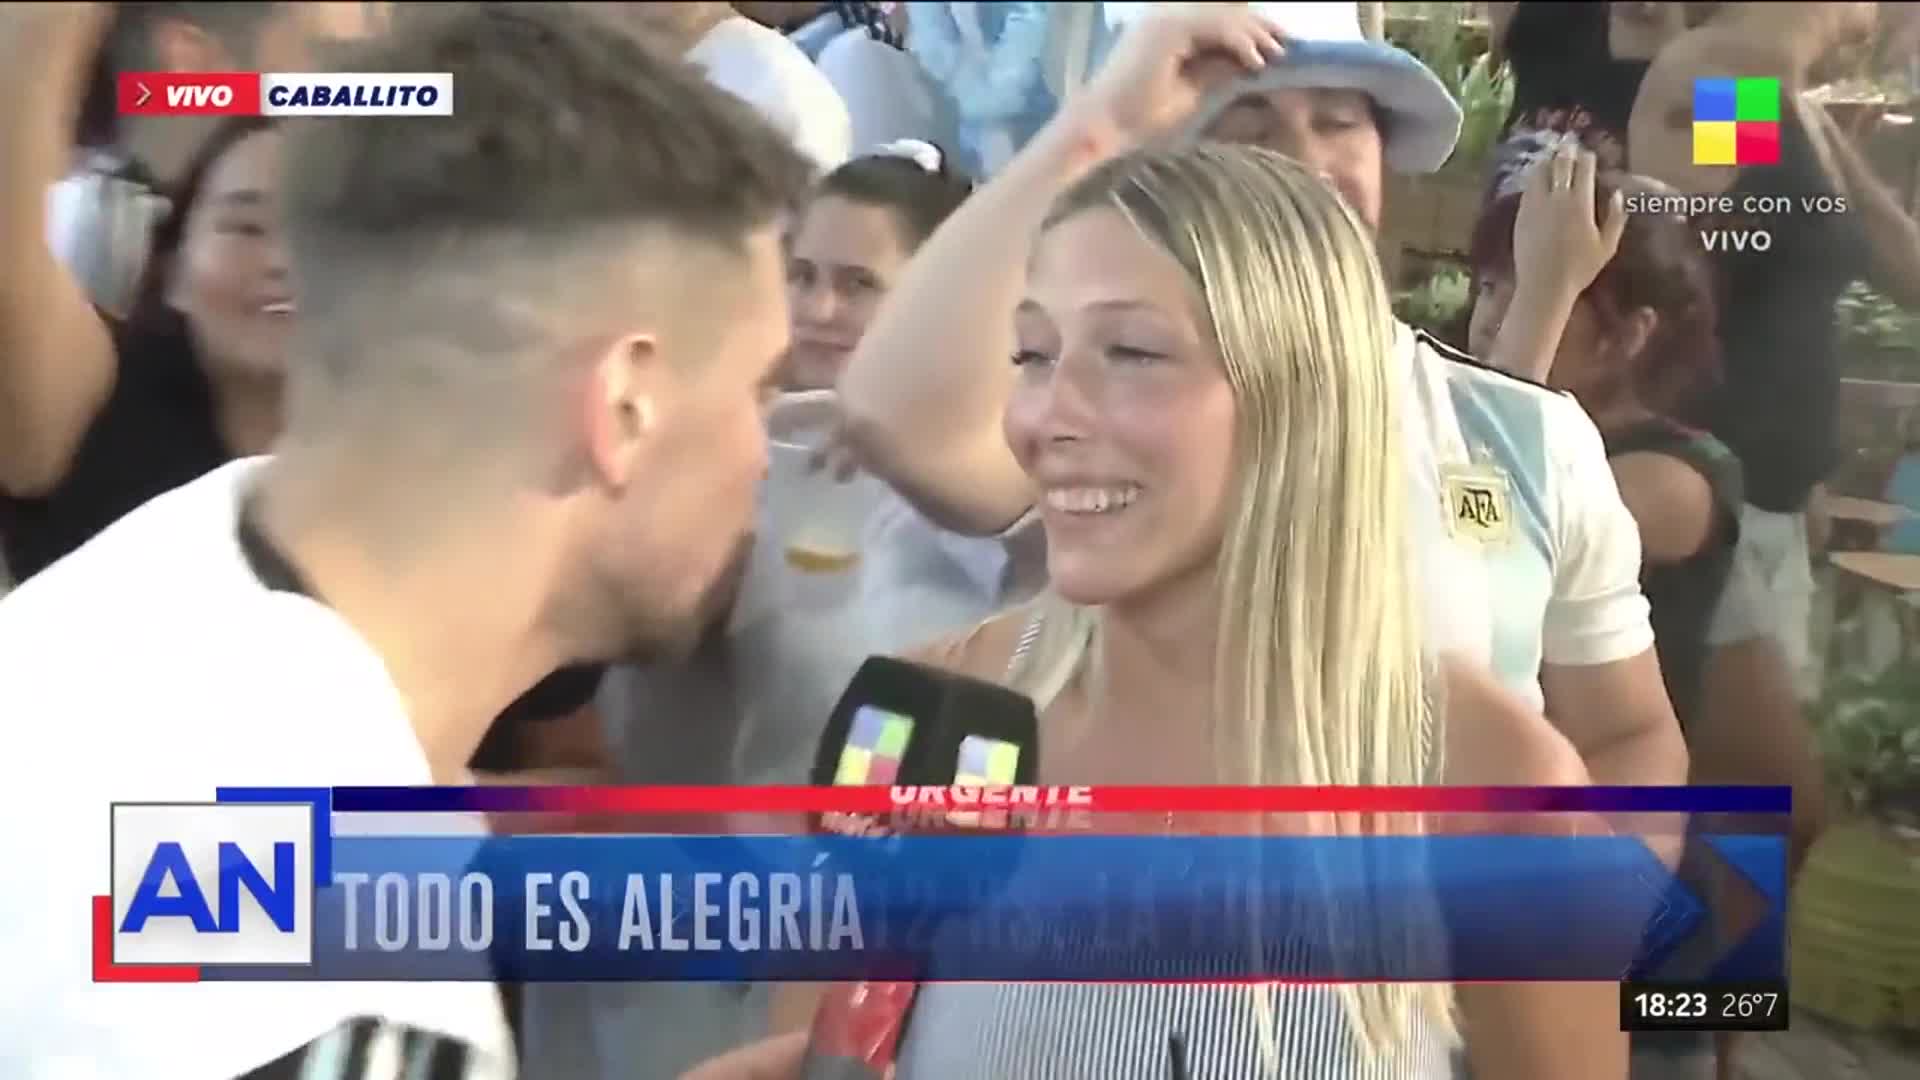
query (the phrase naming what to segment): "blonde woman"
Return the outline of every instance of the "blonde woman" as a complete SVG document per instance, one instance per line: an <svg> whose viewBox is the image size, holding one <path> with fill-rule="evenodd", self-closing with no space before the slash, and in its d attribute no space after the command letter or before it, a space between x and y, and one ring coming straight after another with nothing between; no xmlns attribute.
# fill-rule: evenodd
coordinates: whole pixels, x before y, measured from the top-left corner
<svg viewBox="0 0 1920 1080"><path fill-rule="evenodd" d="M1398 449L1400 381L1391 364L1387 299L1364 224L1310 173L1267 151L1223 147L1126 155L1098 168L1057 202L1033 256L1027 292L1017 311L1019 378L1005 416L1007 441L1038 489L1048 548L1050 592L930 655L973 676L1002 677L1042 706L1042 779L1069 783L1421 784L1584 784L1579 755L1541 717L1468 668L1450 672L1444 715L1429 711ZM1455 1027L1453 995L1439 987L1268 988L1034 985L925 987L900 1058L901 1079L953 1075L964 1063L993 1076L1103 1077L1153 1074L1175 1029L1196 1046L1196 1076L1448 1077ZM1622 1076L1625 1053L1602 992L1513 987L1461 989L1476 1077ZM1554 997L1589 1009L1552 1019Z"/></svg>
<svg viewBox="0 0 1920 1080"><path fill-rule="evenodd" d="M1006 680L1041 706L1041 782L1173 784L1582 784L1588 776L1572 746L1537 714L1474 668L1446 663L1440 680L1422 656L1399 447L1400 382L1391 363L1387 299L1365 225L1311 174L1266 150L1215 146L1119 156L1092 172L1056 202L1036 247L1018 321L1018 379L1004 418L1008 443L1039 490L1051 585L1042 597L922 655L973 676ZM1609 985L1279 987L1049 984L929 984L922 989L897 1062L899 1080L971 1074L1054 1080L1161 1075L1170 1032L1186 1035L1195 1077L1417 1080L1450 1077L1462 1027L1475 1080L1624 1077L1626 1059ZM1318 830L1353 832L1354 821L1324 821Z"/></svg>
<svg viewBox="0 0 1920 1080"><path fill-rule="evenodd" d="M1044 783L1585 784L1579 754L1537 713L1471 664L1423 664L1401 423L1414 407L1392 351L1393 328L1367 225L1311 174L1259 149L1214 148L1123 155L1095 168L1052 204L1017 300L1015 370L1004 413L1004 439L1037 497L1052 586L1045 596L924 655L969 674L1006 680L1042 705ZM898 1080L968 1074L1054 1080L1165 1075L1169 1034L1186 1035L1194 1077L1412 1080L1453 1076L1452 1050L1462 1045L1475 1080L1619 1080L1627 1073L1614 984L1286 987L1007 984L925 986L899 1053ZM1192 70L1191 57L1217 50L1256 70L1281 47L1266 23L1224 4L1163 24L1168 69ZM1061 151L1108 157L1094 141ZM808 1010L776 1008L776 1028Z"/></svg>

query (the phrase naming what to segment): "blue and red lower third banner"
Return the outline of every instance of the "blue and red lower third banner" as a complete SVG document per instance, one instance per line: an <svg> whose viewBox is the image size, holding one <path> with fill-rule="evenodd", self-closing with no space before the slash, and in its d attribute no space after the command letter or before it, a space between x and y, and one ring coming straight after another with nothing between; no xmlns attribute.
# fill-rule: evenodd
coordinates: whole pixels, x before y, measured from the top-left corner
<svg viewBox="0 0 1920 1080"><path fill-rule="evenodd" d="M95 901L96 978L145 980L906 981L1418 981L1691 979L1764 980L1783 976L1786 797L1782 789L970 789L742 789L439 789L225 790L213 804L115 805L113 895ZM584 831L582 814L624 814L625 830L504 835L426 828L355 829L369 815L401 814L412 824L481 812ZM1400 823L1357 836L1298 826L1330 815ZM934 804L962 829L906 827L899 811ZM805 831L831 813L879 827ZM1676 873L1656 854L1686 848ZM1063 823L1042 814L1064 806L1076 814Z"/></svg>

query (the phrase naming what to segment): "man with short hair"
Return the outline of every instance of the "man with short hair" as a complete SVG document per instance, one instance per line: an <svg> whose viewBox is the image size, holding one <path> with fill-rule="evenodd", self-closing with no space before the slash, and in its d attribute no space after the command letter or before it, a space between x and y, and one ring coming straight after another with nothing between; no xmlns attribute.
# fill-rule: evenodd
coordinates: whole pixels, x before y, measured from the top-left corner
<svg viewBox="0 0 1920 1080"><path fill-rule="evenodd" d="M767 446L759 405L787 339L777 217L804 186L809 171L780 134L682 64L561 4L453 6L343 58L343 71L450 72L460 104L451 117L314 117L288 127L287 232L303 310L289 362L285 435L273 458L237 461L143 506L0 601L0 716L35 719L19 749L28 759L86 764L11 785L16 826L0 832L0 857L41 879L0 902L0 952L21 973L0 992L0 1075L227 1076L245 1075L366 1014L465 1042L472 1076L512 1076L512 1044L489 984L208 984L128 989L93 984L84 954L89 896L109 893L108 804L117 800L207 802L220 784L300 786L457 784L492 717L543 675L566 663L676 654L708 615L709 594L750 525Z"/></svg>
<svg viewBox="0 0 1920 1080"><path fill-rule="evenodd" d="M220 119L216 117L117 116L117 72L303 71L312 68L314 47L326 40L360 38L372 28L375 5L355 2L233 2L120 3L97 62L77 138L84 157L73 174L54 185L49 197L48 240L56 256L73 272L97 304L116 314L125 313L147 260L150 232L167 205L159 193L179 180L191 157Z"/></svg>

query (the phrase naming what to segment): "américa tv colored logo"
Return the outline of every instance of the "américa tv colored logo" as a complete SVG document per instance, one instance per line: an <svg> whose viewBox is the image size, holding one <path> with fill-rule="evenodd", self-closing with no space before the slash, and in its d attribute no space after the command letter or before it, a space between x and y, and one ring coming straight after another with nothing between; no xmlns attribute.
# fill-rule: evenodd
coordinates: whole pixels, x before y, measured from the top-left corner
<svg viewBox="0 0 1920 1080"><path fill-rule="evenodd" d="M1694 83L1692 164L1722 166L1777 165L1780 160L1781 90L1778 78L1697 78Z"/></svg>

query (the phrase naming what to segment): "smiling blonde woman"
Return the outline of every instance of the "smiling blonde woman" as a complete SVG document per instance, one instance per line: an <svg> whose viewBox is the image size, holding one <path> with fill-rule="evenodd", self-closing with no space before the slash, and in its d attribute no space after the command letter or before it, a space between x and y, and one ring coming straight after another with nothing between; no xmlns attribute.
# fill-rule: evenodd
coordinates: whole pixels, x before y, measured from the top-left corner
<svg viewBox="0 0 1920 1080"><path fill-rule="evenodd" d="M1037 241L1016 319L1018 376L1005 413L1006 441L1038 491L1051 585L1039 599L921 653L923 658L1021 689L1041 708L1043 783L1335 785L1585 784L1588 775L1570 743L1487 672L1425 655L1398 432L1405 380L1394 363L1385 291L1365 223L1311 173L1264 149L1208 145L1119 156L1094 170L1056 202ZM898 1059L898 1080L951 1076L963 1069L1009 1079L1160 1075L1173 1031L1188 1037L1195 1078L1312 1077L1316 1080L1418 1080L1451 1077L1461 1032L1478 1080L1624 1076L1625 1046L1608 1005L1612 986L929 984L922 989ZM1383 906L1351 915L1357 948L1393 948ZM1315 832L1410 831L1422 822L1310 821Z"/></svg>
<svg viewBox="0 0 1920 1080"><path fill-rule="evenodd" d="M1020 375L1005 416L1007 442L1040 491L1051 587L1039 600L931 653L970 674L1003 677L1042 708L1042 779L1053 782L1364 785L1585 782L1585 772L1567 741L1488 678L1452 671L1443 715L1428 701L1431 668L1422 651L1399 439L1402 379L1392 362L1388 301L1366 225L1311 173L1269 151L1213 145L1180 152L1135 152L1097 168L1056 203L1033 256L1026 295L1017 312ZM1374 984L1327 988L1023 985L926 987L901 1056L901 1078L947 1075L963 1060L994 1075L1102 1076L1141 1075L1164 1061L1166 1033L1178 1029L1209 1052L1194 1061L1197 1076L1438 1077L1450 1075L1456 1021L1449 988ZM1360 823L1335 819L1320 828L1352 833Z"/></svg>

